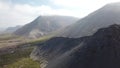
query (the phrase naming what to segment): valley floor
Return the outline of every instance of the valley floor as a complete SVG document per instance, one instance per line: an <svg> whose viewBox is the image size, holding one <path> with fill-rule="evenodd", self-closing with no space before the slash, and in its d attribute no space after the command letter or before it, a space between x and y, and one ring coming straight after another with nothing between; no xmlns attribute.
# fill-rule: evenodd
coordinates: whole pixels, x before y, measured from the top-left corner
<svg viewBox="0 0 120 68"><path fill-rule="evenodd" d="M48 38L43 38L35 40L27 40L22 37L16 37L9 35L3 35L1 36L0 34L0 68L40 68L40 63L36 61L32 61L34 60L30 59L30 55L33 49L34 49L34 45L37 43L39 43L47 39Z"/></svg>

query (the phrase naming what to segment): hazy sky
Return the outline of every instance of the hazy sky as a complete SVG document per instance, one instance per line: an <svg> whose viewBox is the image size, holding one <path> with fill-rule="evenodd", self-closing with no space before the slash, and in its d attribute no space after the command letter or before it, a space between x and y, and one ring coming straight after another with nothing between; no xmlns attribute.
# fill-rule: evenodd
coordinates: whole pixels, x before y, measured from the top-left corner
<svg viewBox="0 0 120 68"><path fill-rule="evenodd" d="M31 21L40 15L63 15L70 16L79 17L79 18L83 17L92 12L103 6L108 3L115 2L119 2L120 0L0 0L0 28L12 26L19 25L23 25L30 22Z"/></svg>

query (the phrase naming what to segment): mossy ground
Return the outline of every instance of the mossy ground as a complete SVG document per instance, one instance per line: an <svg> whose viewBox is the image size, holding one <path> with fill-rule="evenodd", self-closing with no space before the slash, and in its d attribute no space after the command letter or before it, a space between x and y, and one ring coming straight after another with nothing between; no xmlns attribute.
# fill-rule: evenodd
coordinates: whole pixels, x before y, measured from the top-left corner
<svg viewBox="0 0 120 68"><path fill-rule="evenodd" d="M29 57L30 54L33 49L33 47L27 47L29 48L21 49L23 50L19 49L13 53L9 54L5 54L0 56L0 68L40 68L40 66L39 62L34 61L31 59Z"/></svg>
<svg viewBox="0 0 120 68"><path fill-rule="evenodd" d="M29 46L24 48L19 48L15 51L13 53L9 53L1 55L0 56L0 68L40 68L40 63L36 61L32 61L34 60L30 59L30 56L29 56L33 49L34 49L34 45L36 45L38 43L44 42L44 41L49 39L50 38L52 37L50 36L44 36L46 37L42 37L38 39L34 40L26 40L29 41L25 43L24 41L23 43L19 45L19 43L16 45L20 46L29 44L33 46ZM3 37L0 36L0 40L1 40L6 42L2 42L0 44L6 43L7 42L6 41L11 40L11 37L13 40L14 37L8 36L10 35L6 36L6 35ZM19 39L19 37L17 38L15 37L15 40L18 39ZM21 39L23 40L24 39L20 38ZM14 42L15 41L12 42L13 44Z"/></svg>
<svg viewBox="0 0 120 68"><path fill-rule="evenodd" d="M28 58L22 58L18 61L14 63L10 64L9 64L3 68L40 68L40 64L38 62L34 61L31 59L27 57Z"/></svg>

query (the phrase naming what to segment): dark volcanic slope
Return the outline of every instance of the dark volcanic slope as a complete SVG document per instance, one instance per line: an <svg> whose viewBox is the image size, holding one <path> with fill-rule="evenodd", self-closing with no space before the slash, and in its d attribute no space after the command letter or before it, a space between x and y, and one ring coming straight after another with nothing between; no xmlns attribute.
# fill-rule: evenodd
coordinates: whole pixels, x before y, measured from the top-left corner
<svg viewBox="0 0 120 68"><path fill-rule="evenodd" d="M27 24L14 32L14 34L22 36L27 36L33 38L39 37L47 34L53 31L55 31L61 28L69 25L77 21L78 19L73 17L65 16L41 16L39 17L33 21L31 23Z"/></svg>
<svg viewBox="0 0 120 68"><path fill-rule="evenodd" d="M120 68L120 25L113 25L107 28L99 29L94 35L89 37L89 39L87 39L82 43L76 46L69 51L66 52L56 59L53 60L49 62L47 67L45 68Z"/></svg>
<svg viewBox="0 0 120 68"><path fill-rule="evenodd" d="M97 30L101 28L108 27L109 25L116 24L120 24L120 3L112 3L114 4L110 4L106 5L98 10L90 14L73 25L70 26L64 29L60 32L56 35L58 36L67 37L79 38L78 37L88 36L94 34Z"/></svg>
<svg viewBox="0 0 120 68"><path fill-rule="evenodd" d="M60 56L64 53L70 50L81 43L85 38L86 38L88 37L76 38L68 38L60 37L56 37L51 39L50 39L47 41L38 45L34 51L32 52L31 57L31 58L39 60L39 59L43 58L47 60L48 61L49 61L56 58Z"/></svg>

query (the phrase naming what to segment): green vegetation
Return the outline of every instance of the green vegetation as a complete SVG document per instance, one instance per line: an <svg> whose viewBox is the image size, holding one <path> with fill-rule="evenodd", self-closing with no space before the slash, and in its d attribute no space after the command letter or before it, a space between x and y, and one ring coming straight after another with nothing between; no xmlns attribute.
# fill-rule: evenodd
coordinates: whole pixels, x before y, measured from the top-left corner
<svg viewBox="0 0 120 68"><path fill-rule="evenodd" d="M24 49L19 49L13 53L1 55L0 58L0 68L35 68L39 68L39 62L33 61L32 61L29 57L30 54L33 49L33 47L29 47ZM22 65L22 67L18 67L21 66ZM30 66L31 67L29 67L29 66Z"/></svg>
<svg viewBox="0 0 120 68"><path fill-rule="evenodd" d="M0 34L0 40L8 40L16 38L20 38L19 37L11 34Z"/></svg>
<svg viewBox="0 0 120 68"><path fill-rule="evenodd" d="M51 36L45 36L38 39L33 40L29 40L28 38L28 40L21 37L14 36L6 34L7 35L0 35L0 41L1 39L0 45L1 49L4 43L4 47L11 46L12 47L14 45L19 46L23 46L23 47L19 48L18 48L14 51L11 53L4 54L0 55L0 68L40 68L40 63L36 61L32 61L34 60L30 59L30 56L29 56L32 51L34 47L34 45L38 44L39 43L43 42L51 38ZM25 47L27 46L24 47L24 45L29 45L29 46Z"/></svg>
<svg viewBox="0 0 120 68"><path fill-rule="evenodd" d="M28 41L23 37L21 37L9 34L0 34L0 48L10 46L15 46L19 44L26 43Z"/></svg>
<svg viewBox="0 0 120 68"><path fill-rule="evenodd" d="M23 59L19 59L21 60L14 63L10 64L4 67L7 68L40 68L40 64L37 62L36 62L29 58L21 58Z"/></svg>

